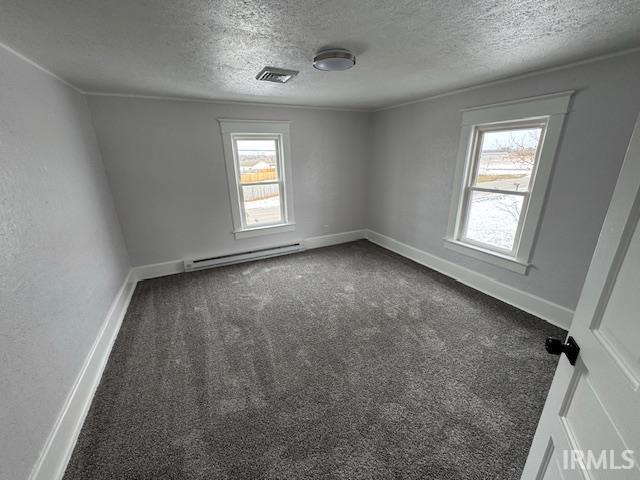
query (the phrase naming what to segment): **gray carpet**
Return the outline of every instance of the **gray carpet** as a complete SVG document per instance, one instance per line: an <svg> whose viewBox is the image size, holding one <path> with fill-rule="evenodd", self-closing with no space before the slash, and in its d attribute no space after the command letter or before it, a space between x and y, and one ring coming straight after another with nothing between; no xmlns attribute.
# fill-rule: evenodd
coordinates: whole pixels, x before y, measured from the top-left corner
<svg viewBox="0 0 640 480"><path fill-rule="evenodd" d="M362 241L262 261L145 281L138 285L64 479L388 479L519 479L558 357L545 354L544 337L565 333L545 322L367 242Z"/></svg>

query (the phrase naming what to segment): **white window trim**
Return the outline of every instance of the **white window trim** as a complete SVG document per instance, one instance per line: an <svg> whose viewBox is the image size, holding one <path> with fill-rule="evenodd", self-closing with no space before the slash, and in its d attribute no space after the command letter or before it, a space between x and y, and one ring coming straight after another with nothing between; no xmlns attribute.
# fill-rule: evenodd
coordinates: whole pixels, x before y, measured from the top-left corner
<svg viewBox="0 0 640 480"><path fill-rule="evenodd" d="M229 191L233 226L233 233L236 239L248 238L268 234L282 233L295 230L293 207L293 198L290 139L290 121L282 121L218 119L222 136L225 161ZM235 150L233 142L233 135L259 136L263 135L278 136L280 149L279 154L279 168L280 182L283 186L282 191L283 197L283 222L271 225L262 225L255 227L247 227L243 225L239 178L235 160Z"/></svg>
<svg viewBox="0 0 640 480"><path fill-rule="evenodd" d="M568 111L573 91L569 91L492 105L471 108L462 111L462 126L448 226L444 242L446 248L521 274L526 274L531 264L531 258L552 171L565 117ZM484 248L461 239L466 206L465 195L474 162L475 139L479 129L494 126L499 127L501 123L534 123L539 121L546 124L544 135L538 153L538 160L532 177L528 205L523 205L519 234L512 253L508 254Z"/></svg>

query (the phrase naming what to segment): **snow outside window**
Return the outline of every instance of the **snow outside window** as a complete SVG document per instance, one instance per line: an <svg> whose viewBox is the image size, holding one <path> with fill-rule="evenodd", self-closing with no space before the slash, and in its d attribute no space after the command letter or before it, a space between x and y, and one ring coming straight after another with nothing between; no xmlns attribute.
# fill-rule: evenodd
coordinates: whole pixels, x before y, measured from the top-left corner
<svg viewBox="0 0 640 480"><path fill-rule="evenodd" d="M448 230L444 246L460 253L524 274L531 265L534 242L542 216L543 207L564 120L569 108L572 92L563 92L483 107L475 107L463 111L463 122Z"/></svg>

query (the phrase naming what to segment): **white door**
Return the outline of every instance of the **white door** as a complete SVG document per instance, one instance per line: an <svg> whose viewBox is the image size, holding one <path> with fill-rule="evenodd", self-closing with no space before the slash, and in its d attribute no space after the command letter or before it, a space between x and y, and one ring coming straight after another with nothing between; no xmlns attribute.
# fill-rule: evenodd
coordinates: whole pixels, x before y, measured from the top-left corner
<svg viewBox="0 0 640 480"><path fill-rule="evenodd" d="M640 479L640 228L637 223L640 213L640 120L639 116L620 174L569 333L581 349L575 366L571 365L566 355L562 354L534 439L521 480Z"/></svg>

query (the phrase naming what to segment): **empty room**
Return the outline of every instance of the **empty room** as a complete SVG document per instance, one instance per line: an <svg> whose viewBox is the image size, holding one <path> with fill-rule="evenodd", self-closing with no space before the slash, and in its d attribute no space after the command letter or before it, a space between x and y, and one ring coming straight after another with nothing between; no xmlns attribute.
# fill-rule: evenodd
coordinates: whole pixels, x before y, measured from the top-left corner
<svg viewBox="0 0 640 480"><path fill-rule="evenodd" d="M517 1L159 0L0 0L0 480L408 479L425 480L640 480L640 2L636 0Z"/></svg>

